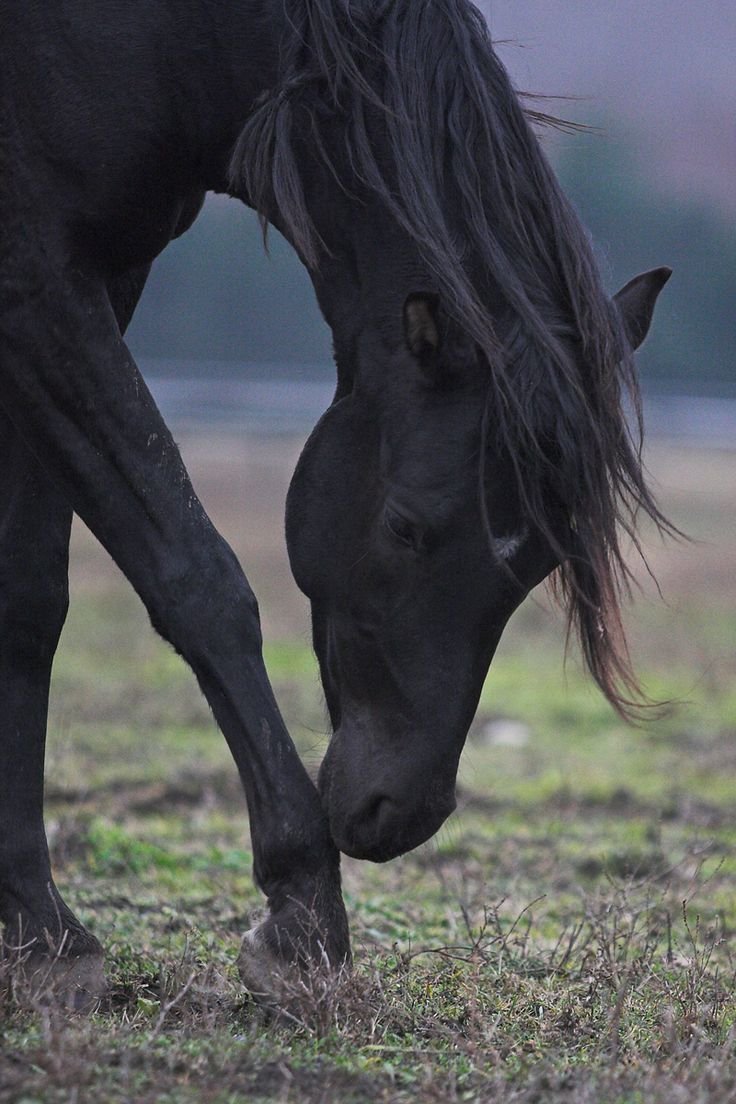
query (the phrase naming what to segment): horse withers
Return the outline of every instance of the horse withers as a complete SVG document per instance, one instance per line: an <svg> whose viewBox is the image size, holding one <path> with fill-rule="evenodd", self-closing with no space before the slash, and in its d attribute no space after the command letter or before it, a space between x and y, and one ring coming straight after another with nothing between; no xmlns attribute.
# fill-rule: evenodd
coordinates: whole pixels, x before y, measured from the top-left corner
<svg viewBox="0 0 736 1104"><path fill-rule="evenodd" d="M637 688L620 631L619 595L628 578L617 535L642 512L667 527L649 491L623 410L626 393L638 401L631 353L645 335L666 268L637 277L611 301L602 290L588 241L547 163L478 13L469 0L192 0L121 7L115 0L30 5L9 0L0 44L0 674L4 705L0 717L0 912L7 946L21 946L44 968L61 947L57 965L82 1004L102 987L101 947L65 904L51 876L42 816L44 742L51 663L66 612L68 531L75 510L109 551L144 601L154 625L191 665L233 753L248 801L256 882L268 898L268 918L245 940L245 980L266 988L270 968L295 961L338 967L349 958L348 927L340 892L339 851L381 862L428 839L452 809L458 756L504 624L531 588L552 572L593 676L619 712L635 709ZM180 457L122 338L155 256L193 221L207 189L237 195L283 232L305 262L334 339L338 382L334 401L308 441L288 495L287 538L293 573L312 604L315 645L334 733L315 789L281 721L263 665L257 604L241 568L199 504Z"/></svg>

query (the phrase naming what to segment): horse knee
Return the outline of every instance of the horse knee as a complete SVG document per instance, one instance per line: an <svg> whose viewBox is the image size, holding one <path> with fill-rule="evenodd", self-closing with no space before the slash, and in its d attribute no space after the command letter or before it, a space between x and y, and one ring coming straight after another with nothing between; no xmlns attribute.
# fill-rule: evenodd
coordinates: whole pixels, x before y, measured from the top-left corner
<svg viewBox="0 0 736 1104"><path fill-rule="evenodd" d="M213 649L237 647L241 655L260 654L262 643L258 602L234 554L224 542L212 549L205 565L170 565L155 584L155 594L147 604L153 627L165 638L190 662L212 653Z"/></svg>

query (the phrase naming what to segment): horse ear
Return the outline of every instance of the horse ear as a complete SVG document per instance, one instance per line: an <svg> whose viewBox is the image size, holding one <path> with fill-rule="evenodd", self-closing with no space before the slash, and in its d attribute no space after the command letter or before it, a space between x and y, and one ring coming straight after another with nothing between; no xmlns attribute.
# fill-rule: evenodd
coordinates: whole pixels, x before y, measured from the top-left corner
<svg viewBox="0 0 736 1104"><path fill-rule="evenodd" d="M407 347L423 366L429 366L440 347L440 332L438 318L438 298L432 295L423 294L409 296L404 307L404 329Z"/></svg>
<svg viewBox="0 0 736 1104"><path fill-rule="evenodd" d="M670 267L659 267L636 276L615 294L613 299L619 311L628 340L633 351L637 349L645 339L649 330L656 301L660 292L672 274Z"/></svg>

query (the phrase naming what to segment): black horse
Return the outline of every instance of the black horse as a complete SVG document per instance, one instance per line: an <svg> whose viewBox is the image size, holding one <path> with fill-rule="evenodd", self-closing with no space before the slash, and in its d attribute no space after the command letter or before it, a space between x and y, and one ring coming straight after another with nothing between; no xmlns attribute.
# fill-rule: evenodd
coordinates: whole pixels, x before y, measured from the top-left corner
<svg viewBox="0 0 736 1104"><path fill-rule="evenodd" d="M619 711L634 709L637 689L620 633L619 596L628 579L617 536L642 512L667 527L647 487L622 408L627 393L637 400L631 353L645 335L667 268L636 277L613 301L604 294L586 237L547 164L478 13L468 0L49 0L5 0L0 19L0 687L0 913L7 943L29 945L35 962L62 946L70 969L99 962L100 946L67 908L52 880L42 817L44 740L50 668L67 607L67 548L73 510L87 522L141 596L155 627L190 663L232 751L248 798L256 882L269 899L269 916L247 941L245 972L257 973L259 958L346 960L350 949L339 881L339 851L382 862L426 840L453 809L457 761L503 626L530 589L552 572L593 676ZM155 255L194 221L207 189L237 195L285 233L307 266L334 340L338 379L335 400L304 449L288 498L287 535L294 576L313 604L314 640L334 733L315 789L283 725L263 666L257 604L238 563L197 500L176 447L122 339Z"/></svg>

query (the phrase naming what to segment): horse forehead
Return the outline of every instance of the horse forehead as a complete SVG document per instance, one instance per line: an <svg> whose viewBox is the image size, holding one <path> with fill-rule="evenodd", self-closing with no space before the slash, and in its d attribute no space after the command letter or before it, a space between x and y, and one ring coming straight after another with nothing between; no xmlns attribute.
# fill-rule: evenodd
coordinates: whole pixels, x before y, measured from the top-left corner
<svg viewBox="0 0 736 1104"><path fill-rule="evenodd" d="M381 474L387 486L411 495L419 495L429 501L445 502L455 490L464 489L477 475L477 451L470 436L456 433L443 434L440 427L413 427L408 424L392 433L384 442L381 452Z"/></svg>
<svg viewBox="0 0 736 1104"><path fill-rule="evenodd" d="M403 389L399 383L394 386L394 396L384 412L382 436L386 458L400 464L456 468L477 453L481 434L482 404L477 397L465 393L442 391L441 386L422 386Z"/></svg>

